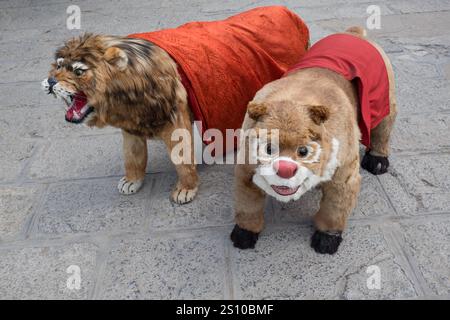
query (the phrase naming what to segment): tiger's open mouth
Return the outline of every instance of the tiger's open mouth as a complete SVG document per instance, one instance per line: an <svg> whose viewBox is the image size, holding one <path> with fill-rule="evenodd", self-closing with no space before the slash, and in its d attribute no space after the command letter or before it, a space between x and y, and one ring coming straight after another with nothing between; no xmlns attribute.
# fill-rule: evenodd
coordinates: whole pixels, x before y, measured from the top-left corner
<svg viewBox="0 0 450 320"><path fill-rule="evenodd" d="M63 98L68 107L65 117L66 121L73 123L82 123L85 118L94 110L93 107L89 106L88 104L86 95L81 91L70 95L69 98Z"/></svg>
<svg viewBox="0 0 450 320"><path fill-rule="evenodd" d="M272 189L278 194L284 196L288 196L296 193L300 187L301 186L294 187L296 188L292 188L285 186L281 186L271 185Z"/></svg>

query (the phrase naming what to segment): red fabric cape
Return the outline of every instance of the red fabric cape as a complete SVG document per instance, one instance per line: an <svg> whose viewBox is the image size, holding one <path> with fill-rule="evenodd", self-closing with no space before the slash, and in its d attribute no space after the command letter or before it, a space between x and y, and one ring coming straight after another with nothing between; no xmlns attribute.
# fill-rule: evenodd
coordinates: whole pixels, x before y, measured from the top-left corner
<svg viewBox="0 0 450 320"><path fill-rule="evenodd" d="M263 85L279 78L304 55L309 43L309 32L307 26L296 14L281 6L271 6L253 9L220 21L188 23L174 29L128 35L133 38L142 38L155 44L168 52L177 63L185 87L188 93L189 103L195 119L202 122L203 131L212 128L219 129L225 135L226 129L237 129L241 127L248 103ZM229 151L236 146L225 146L222 150Z"/></svg>
<svg viewBox="0 0 450 320"><path fill-rule="evenodd" d="M350 81L355 80L358 86L359 99L361 112L361 118L359 122L359 127L362 135L361 142L370 149L370 130L376 127L390 111L389 100L389 81L386 66L382 57L378 50L370 43L356 36L348 34L334 34L323 39L314 44L301 60L301 61L290 69L287 74L300 69L315 67L327 68L340 74Z"/></svg>

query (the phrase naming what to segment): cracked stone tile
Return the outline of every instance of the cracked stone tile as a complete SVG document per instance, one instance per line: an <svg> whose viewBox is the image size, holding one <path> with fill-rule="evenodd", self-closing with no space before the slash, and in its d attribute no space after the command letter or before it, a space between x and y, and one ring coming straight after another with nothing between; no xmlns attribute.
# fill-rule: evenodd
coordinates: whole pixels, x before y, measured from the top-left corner
<svg viewBox="0 0 450 320"><path fill-rule="evenodd" d="M14 238L24 231L25 223L31 218L32 210L36 205L36 195L38 192L38 188L34 187L0 187L0 240Z"/></svg>
<svg viewBox="0 0 450 320"><path fill-rule="evenodd" d="M136 194L127 196L119 193L117 189L117 179L104 179L100 180L92 180L54 184L50 185L40 214L35 223L34 232L41 234L49 234L103 232L127 232L142 229L149 214L148 205L150 201L150 186L146 185Z"/></svg>
<svg viewBox="0 0 450 320"><path fill-rule="evenodd" d="M60 246L44 246L40 247L0 249L0 296L3 299L87 299L90 291L93 289L94 281L94 272L97 248L96 246L85 243L79 243ZM75 275L74 271L67 273L67 270L71 265L78 266L81 278L80 287L78 290L73 286L67 287L68 278Z"/></svg>
<svg viewBox="0 0 450 320"><path fill-rule="evenodd" d="M104 274L103 289L100 294L99 299L224 299L224 292L225 262L222 236L214 234L204 235L189 238L165 239L151 239L120 241L109 253Z"/></svg>
<svg viewBox="0 0 450 320"><path fill-rule="evenodd" d="M29 175L31 179L62 179L113 176L120 176L124 174L124 166L122 152L122 135L115 135L80 137L61 140L53 140L47 148L42 148L38 154L30 169ZM154 140L148 142L148 150L149 156L147 172L169 171L174 170L172 164L169 160L169 156L163 143Z"/></svg>
<svg viewBox="0 0 450 320"><path fill-rule="evenodd" d="M378 176L394 206L400 215L417 215L429 212L443 211L447 211L450 206L450 183L448 178L449 166L447 155L438 155L434 154L403 157L399 157L394 154L391 160L391 165L387 174Z"/></svg>
<svg viewBox="0 0 450 320"><path fill-rule="evenodd" d="M299 226L287 226L265 231L261 234L255 250L233 250L234 267L233 271L237 279L236 286L240 289L239 298L244 299L376 299L410 298L418 296L412 283L396 260L383 237L379 228L370 226L357 226L351 227L345 232L343 241L336 255L319 255L310 246L310 238L312 234L312 228ZM373 265L380 267L381 283L380 289L368 289L367 282L372 273L367 273L367 268Z"/></svg>
<svg viewBox="0 0 450 320"><path fill-rule="evenodd" d="M361 170L362 179L361 190L358 199L357 205L349 219L353 219L394 215L393 209L391 209L377 178L364 170ZM301 221L308 217L312 218L319 209L320 200L323 194L319 188L308 192L297 201L284 204L274 200L274 215L276 220L287 222L296 222Z"/></svg>
<svg viewBox="0 0 450 320"><path fill-rule="evenodd" d="M446 295L450 294L450 219L440 221L426 221L400 222L401 228L404 234L404 239L408 251L417 263L418 267L430 289L437 295Z"/></svg>

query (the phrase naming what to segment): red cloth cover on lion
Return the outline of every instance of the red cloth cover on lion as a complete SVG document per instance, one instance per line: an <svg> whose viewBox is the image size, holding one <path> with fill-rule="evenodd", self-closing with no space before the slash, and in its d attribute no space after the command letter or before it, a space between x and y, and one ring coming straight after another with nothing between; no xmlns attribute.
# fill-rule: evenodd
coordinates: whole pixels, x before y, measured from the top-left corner
<svg viewBox="0 0 450 320"><path fill-rule="evenodd" d="M253 9L220 21L187 23L177 28L145 33L132 34L127 37L145 39L164 49L177 62L182 81L188 93L189 104L195 120L201 121L203 131L212 128L219 129L225 138L226 129L237 129L241 127L248 103L263 85L279 78L302 57L307 49L309 41L309 31L306 25L296 14L281 6L270 6ZM234 146L225 146L223 152L232 150Z"/></svg>
<svg viewBox="0 0 450 320"><path fill-rule="evenodd" d="M292 67L288 72L288 74L297 70L306 68L317 67L327 68L340 74L350 81L355 80L357 84L358 88L361 115L359 123L359 127L362 135L361 141L366 147L370 148L370 130L376 127L390 112L389 99L389 81L386 66L380 52L371 44L367 41L356 36L348 34L333 34L315 43L295 67Z"/></svg>

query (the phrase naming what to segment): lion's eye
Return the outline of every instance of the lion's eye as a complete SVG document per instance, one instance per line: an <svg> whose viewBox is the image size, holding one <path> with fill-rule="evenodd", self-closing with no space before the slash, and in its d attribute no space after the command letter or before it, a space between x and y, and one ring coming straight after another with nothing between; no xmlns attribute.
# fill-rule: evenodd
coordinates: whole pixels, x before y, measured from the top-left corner
<svg viewBox="0 0 450 320"><path fill-rule="evenodd" d="M84 73L84 70L80 69L75 69L74 71L75 75L80 76Z"/></svg>
<svg viewBox="0 0 450 320"><path fill-rule="evenodd" d="M306 157L308 155L309 151L307 147L303 146L302 146L297 149L297 154L301 157Z"/></svg>

